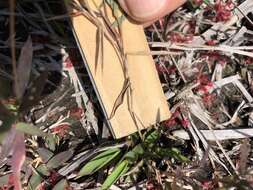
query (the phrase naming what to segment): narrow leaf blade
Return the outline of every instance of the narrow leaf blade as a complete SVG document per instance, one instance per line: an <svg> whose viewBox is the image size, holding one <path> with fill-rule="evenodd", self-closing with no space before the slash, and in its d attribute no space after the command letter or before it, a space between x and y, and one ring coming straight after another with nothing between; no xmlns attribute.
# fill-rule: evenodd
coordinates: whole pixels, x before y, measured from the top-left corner
<svg viewBox="0 0 253 190"><path fill-rule="evenodd" d="M73 156L74 151L72 150L68 150L63 152L62 152L58 154L52 158L48 161L47 166L49 169L53 169L57 168L63 164Z"/></svg>
<svg viewBox="0 0 253 190"><path fill-rule="evenodd" d="M47 136L47 134L42 131L38 128L29 124L20 122L16 124L16 129L19 131L23 132L27 134L38 136Z"/></svg>
<svg viewBox="0 0 253 190"><path fill-rule="evenodd" d="M13 153L11 161L11 165L13 173L13 178L14 186L15 190L21 190L22 188L20 180L21 170L21 168L25 160L25 151L24 134L22 133L16 133L16 136L14 140L13 149Z"/></svg>
<svg viewBox="0 0 253 190"><path fill-rule="evenodd" d="M79 175L81 177L86 175L90 175L94 173L105 166L109 163L116 157L120 154L120 149L118 148L116 149L110 149L98 155L89 162L80 170Z"/></svg>
<svg viewBox="0 0 253 190"><path fill-rule="evenodd" d="M54 186L53 190L62 190L67 189L68 185L67 181L68 180L64 179L60 181Z"/></svg>
<svg viewBox="0 0 253 190"><path fill-rule="evenodd" d="M116 167L113 171L107 178L103 184L101 188L102 190L106 190L110 188L110 186L118 180L121 176L127 172L129 168L128 166L129 164L127 160L122 161L117 167L116 165Z"/></svg>
<svg viewBox="0 0 253 190"><path fill-rule="evenodd" d="M18 61L17 72L17 83L15 87L17 98L20 99L23 97L25 91L29 81L30 77L31 69L32 65L33 53L32 40L30 36L29 37L26 42L22 48L20 56Z"/></svg>

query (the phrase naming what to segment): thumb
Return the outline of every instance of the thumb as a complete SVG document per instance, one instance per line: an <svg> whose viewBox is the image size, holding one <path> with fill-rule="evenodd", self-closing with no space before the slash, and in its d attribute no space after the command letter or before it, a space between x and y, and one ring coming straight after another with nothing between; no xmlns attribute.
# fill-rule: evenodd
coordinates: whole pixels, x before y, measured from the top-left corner
<svg viewBox="0 0 253 190"><path fill-rule="evenodd" d="M174 10L185 2L185 0L118 0L119 3L124 10L128 13L130 17L139 22L144 23L153 21L158 19L173 11Z"/></svg>

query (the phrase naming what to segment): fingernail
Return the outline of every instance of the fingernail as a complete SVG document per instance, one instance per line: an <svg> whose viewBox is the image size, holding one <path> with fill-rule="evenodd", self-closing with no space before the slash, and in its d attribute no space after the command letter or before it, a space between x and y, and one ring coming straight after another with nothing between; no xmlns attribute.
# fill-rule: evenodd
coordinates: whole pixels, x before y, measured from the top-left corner
<svg viewBox="0 0 253 190"><path fill-rule="evenodd" d="M163 8L167 1L168 0L125 0L125 5L126 5L129 12L132 16L138 19L144 19L151 18L159 14L159 11Z"/></svg>

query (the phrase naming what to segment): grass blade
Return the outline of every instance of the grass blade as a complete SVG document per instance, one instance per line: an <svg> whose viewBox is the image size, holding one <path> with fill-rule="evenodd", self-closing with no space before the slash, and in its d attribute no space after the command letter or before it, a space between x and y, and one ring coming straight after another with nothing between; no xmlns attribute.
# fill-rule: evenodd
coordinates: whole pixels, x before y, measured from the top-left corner
<svg viewBox="0 0 253 190"><path fill-rule="evenodd" d="M74 151L72 150L68 150L63 152L62 152L58 154L52 158L51 158L47 164L47 166L49 169L53 169L57 168L63 164L70 159L73 155Z"/></svg>
<svg viewBox="0 0 253 190"><path fill-rule="evenodd" d="M122 162L117 166L116 167L111 174L112 175L109 175L103 184L101 188L102 190L106 190L110 188L110 186L118 180L121 176L127 172L129 168L129 164L127 160L125 160Z"/></svg>
<svg viewBox="0 0 253 190"><path fill-rule="evenodd" d="M17 86L15 87L16 91L17 98L20 99L22 98L24 94L30 78L31 69L32 65L33 53L33 49L31 37L29 37L22 49L21 52L18 62L17 71Z"/></svg>
<svg viewBox="0 0 253 190"><path fill-rule="evenodd" d="M21 190L22 188L20 179L21 175L21 169L23 164L25 160L25 151L26 153L25 147L25 143L24 134L22 133L16 133L16 136L14 140L13 149L13 153L11 161L11 165L13 173L13 177L14 189L17 190Z"/></svg>
<svg viewBox="0 0 253 190"><path fill-rule="evenodd" d="M68 189L68 184L66 179L64 179L60 181L54 186L53 190L59 190Z"/></svg>
<svg viewBox="0 0 253 190"><path fill-rule="evenodd" d="M110 149L104 152L103 152L94 158L89 162L81 169L79 173L79 177L92 174L96 172L100 169L107 165L109 163L116 157L120 154L121 150L118 148L114 149Z"/></svg>
<svg viewBox="0 0 253 190"><path fill-rule="evenodd" d="M47 134L42 131L38 128L29 124L20 122L21 123L17 123L16 126L16 128L17 130L25 133L30 135L41 136L47 136Z"/></svg>

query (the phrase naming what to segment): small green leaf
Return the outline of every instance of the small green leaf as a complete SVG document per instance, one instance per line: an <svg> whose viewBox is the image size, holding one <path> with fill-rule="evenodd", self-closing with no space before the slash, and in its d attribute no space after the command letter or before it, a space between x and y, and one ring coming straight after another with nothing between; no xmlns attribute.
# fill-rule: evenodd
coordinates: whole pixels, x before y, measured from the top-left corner
<svg viewBox="0 0 253 190"><path fill-rule="evenodd" d="M55 151L57 143L57 136L51 134L47 136L45 140L46 142L47 147L52 151Z"/></svg>
<svg viewBox="0 0 253 190"><path fill-rule="evenodd" d="M33 190L37 189L40 184L42 183L43 179L41 176L35 173L30 177L30 179L28 183L28 190Z"/></svg>
<svg viewBox="0 0 253 190"><path fill-rule="evenodd" d="M102 153L98 155L90 161L81 169L79 173L79 177L85 176L86 175L90 175L96 172L100 169L105 166L109 163L120 154L121 150L118 148L114 149L108 149L107 151L103 152Z"/></svg>
<svg viewBox="0 0 253 190"><path fill-rule="evenodd" d="M120 164L116 166L112 173L107 177L103 184L101 188L102 190L106 190L110 188L110 186L114 183L123 175L129 170L129 162L126 160L125 160L120 163Z"/></svg>
<svg viewBox="0 0 253 190"><path fill-rule="evenodd" d="M17 73L16 75L17 79L14 84L14 88L16 96L19 100L21 100L25 92L28 85L32 68L33 58L33 45L32 40L30 35L21 49L20 55L19 57L16 71Z"/></svg>
<svg viewBox="0 0 253 190"><path fill-rule="evenodd" d="M15 122L16 120L16 116L14 115L0 102L0 134L3 133L7 132Z"/></svg>
<svg viewBox="0 0 253 190"><path fill-rule="evenodd" d="M63 152L62 152L58 154L52 158L48 161L47 166L49 169L53 169L57 168L62 165L72 157L74 152L73 150L68 150Z"/></svg>
<svg viewBox="0 0 253 190"><path fill-rule="evenodd" d="M38 173L39 174L43 176L50 176L50 172L46 165L47 164L43 164L39 165L36 169L36 170Z"/></svg>
<svg viewBox="0 0 253 190"><path fill-rule="evenodd" d="M203 0L203 1L206 5L210 5L211 4L209 0Z"/></svg>
<svg viewBox="0 0 253 190"><path fill-rule="evenodd" d="M8 175L1 176L0 179L0 187L4 187L4 185L8 184L8 180L10 176L10 174L6 174Z"/></svg>
<svg viewBox="0 0 253 190"><path fill-rule="evenodd" d="M144 150L141 144L139 144L135 146L132 150L135 154L140 155L144 154Z"/></svg>
<svg viewBox="0 0 253 190"><path fill-rule="evenodd" d="M189 159L183 155L182 154L178 149L174 148L171 149L172 155L173 156L177 159L183 162L189 162Z"/></svg>
<svg viewBox="0 0 253 190"><path fill-rule="evenodd" d="M159 139L160 135L159 131L157 130L153 130L155 131L151 131L147 132L144 142L144 144L148 145L149 146L154 143Z"/></svg>
<svg viewBox="0 0 253 190"><path fill-rule="evenodd" d="M114 8L116 4L115 0L106 0L106 1L111 8L114 9L112 8L116 9Z"/></svg>
<svg viewBox="0 0 253 190"><path fill-rule="evenodd" d="M163 148L157 147L154 151L154 156L162 157L166 157L166 156L174 158L179 161L184 162L188 162L189 160L188 158L183 155L182 154L178 149L174 148Z"/></svg>
<svg viewBox="0 0 253 190"><path fill-rule="evenodd" d="M0 102L0 142L1 144L4 138L5 138L6 134L11 128L14 123L15 125L16 120L16 116L13 114Z"/></svg>
<svg viewBox="0 0 253 190"><path fill-rule="evenodd" d="M135 146L132 150L125 154L124 158L126 159L131 163L132 163L138 160L139 157L144 154L144 150L141 144L139 144Z"/></svg>
<svg viewBox="0 0 253 190"><path fill-rule="evenodd" d="M44 163L48 162L49 159L53 157L51 156L55 155L49 150L45 148L38 148L37 151L39 155L43 162Z"/></svg>
<svg viewBox="0 0 253 190"><path fill-rule="evenodd" d="M47 136L47 134L42 131L38 128L29 124L20 122L21 123L17 123L16 126L16 128L17 130L25 133L30 135L41 136Z"/></svg>
<svg viewBox="0 0 253 190"><path fill-rule="evenodd" d="M117 20L113 22L111 26L114 27L119 27L119 25L121 25L126 18L123 14L122 17L121 15L118 19L117 17Z"/></svg>
<svg viewBox="0 0 253 190"><path fill-rule="evenodd" d="M106 0L106 2L111 8L114 16L116 20L117 21L115 21L112 23L112 27L119 27L126 18L125 14L124 16L120 9L118 3L114 0Z"/></svg>
<svg viewBox="0 0 253 190"><path fill-rule="evenodd" d="M0 141L1 143L7 131L8 132L11 128L14 123L15 125L16 117L14 115L5 115L7 116L3 119L0 119Z"/></svg>
<svg viewBox="0 0 253 190"><path fill-rule="evenodd" d="M65 179L63 179L57 183L54 187L53 190L62 190L67 189L68 185L67 180Z"/></svg>

